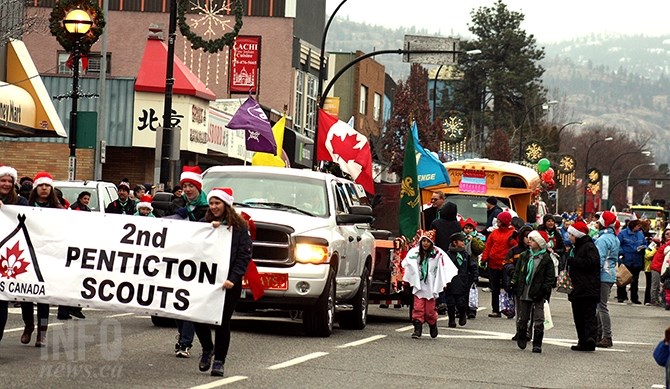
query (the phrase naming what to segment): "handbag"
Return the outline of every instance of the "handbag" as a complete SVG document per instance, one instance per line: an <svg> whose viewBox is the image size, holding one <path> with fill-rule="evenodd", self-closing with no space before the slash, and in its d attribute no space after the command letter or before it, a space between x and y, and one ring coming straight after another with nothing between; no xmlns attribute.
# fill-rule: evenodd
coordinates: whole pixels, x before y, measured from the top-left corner
<svg viewBox="0 0 670 389"><path fill-rule="evenodd" d="M500 313L504 315L511 320L515 315L515 306L514 301L508 294L505 290L500 290L499 303Z"/></svg>
<svg viewBox="0 0 670 389"><path fill-rule="evenodd" d="M549 304L545 299L544 304L544 309L543 307L544 313L544 319L545 317L544 324L544 330L546 331L554 327L553 319L552 318Z"/></svg>
<svg viewBox="0 0 670 389"><path fill-rule="evenodd" d="M569 274L569 270L567 264L567 260L566 262L565 268L559 271L557 278L557 282L556 286L557 292L569 294L573 291L573 285Z"/></svg>
<svg viewBox="0 0 670 389"><path fill-rule="evenodd" d="M478 291L476 283L473 283L470 289L469 294L469 308L472 309L477 310L478 308Z"/></svg>
<svg viewBox="0 0 670 389"><path fill-rule="evenodd" d="M624 264L618 264L616 268L616 285L619 287L623 287L631 283L633 278L632 274L627 268Z"/></svg>

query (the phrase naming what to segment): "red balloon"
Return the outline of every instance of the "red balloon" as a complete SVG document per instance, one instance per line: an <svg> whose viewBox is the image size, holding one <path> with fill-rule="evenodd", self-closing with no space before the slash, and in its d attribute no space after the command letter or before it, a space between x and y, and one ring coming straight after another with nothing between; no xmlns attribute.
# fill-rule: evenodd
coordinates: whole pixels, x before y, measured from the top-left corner
<svg viewBox="0 0 670 389"><path fill-rule="evenodd" d="M555 173L553 169L553 168L550 167L545 173L551 180L554 177Z"/></svg>
<svg viewBox="0 0 670 389"><path fill-rule="evenodd" d="M552 179L550 179L547 183L548 190L552 190L555 189L556 184L554 180Z"/></svg>

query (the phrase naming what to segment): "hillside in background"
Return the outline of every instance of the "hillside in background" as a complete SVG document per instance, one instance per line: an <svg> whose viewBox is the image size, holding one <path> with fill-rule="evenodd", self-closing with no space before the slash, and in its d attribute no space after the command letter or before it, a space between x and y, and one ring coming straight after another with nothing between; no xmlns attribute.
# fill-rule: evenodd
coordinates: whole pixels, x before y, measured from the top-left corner
<svg viewBox="0 0 670 389"><path fill-rule="evenodd" d="M602 125L619 129L642 139L649 139L649 145L654 150L657 163L670 163L670 76L670 36L660 37L605 35L593 35L573 40L543 45L546 53L545 59L541 64L546 70L543 81L551 97L564 103L562 116L568 121L582 120L591 125ZM431 35L424 30L413 28L402 28L392 29L336 18L329 31L326 49L332 52L351 52L357 50L368 52L376 50L402 48L404 35ZM385 66L387 72L396 80L405 80L409 73L409 64L403 63L400 55L381 55L374 58Z"/></svg>

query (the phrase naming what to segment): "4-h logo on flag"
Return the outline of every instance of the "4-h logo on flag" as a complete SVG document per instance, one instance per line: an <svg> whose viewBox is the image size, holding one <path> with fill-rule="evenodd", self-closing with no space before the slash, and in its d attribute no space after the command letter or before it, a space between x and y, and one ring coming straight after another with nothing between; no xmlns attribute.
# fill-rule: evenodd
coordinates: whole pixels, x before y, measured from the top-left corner
<svg viewBox="0 0 670 389"><path fill-rule="evenodd" d="M24 273L28 273L31 266L36 278L38 282L44 282L36 256L25 224L26 216L18 214L18 223L14 230L0 240L0 282L5 279L12 281L26 277L21 277ZM35 280L24 279L21 281L32 282ZM38 289L41 289L32 283L30 286L34 286ZM19 291L24 288L14 287Z"/></svg>

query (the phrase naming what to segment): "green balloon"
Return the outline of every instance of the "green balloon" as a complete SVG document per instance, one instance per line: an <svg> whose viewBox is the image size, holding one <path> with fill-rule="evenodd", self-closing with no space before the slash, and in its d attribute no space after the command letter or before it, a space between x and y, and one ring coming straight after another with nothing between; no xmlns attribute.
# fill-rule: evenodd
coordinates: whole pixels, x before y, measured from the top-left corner
<svg viewBox="0 0 670 389"><path fill-rule="evenodd" d="M542 173L546 171L550 168L550 162L548 159L544 158L543 158L539 160L537 164L538 170L541 174Z"/></svg>

